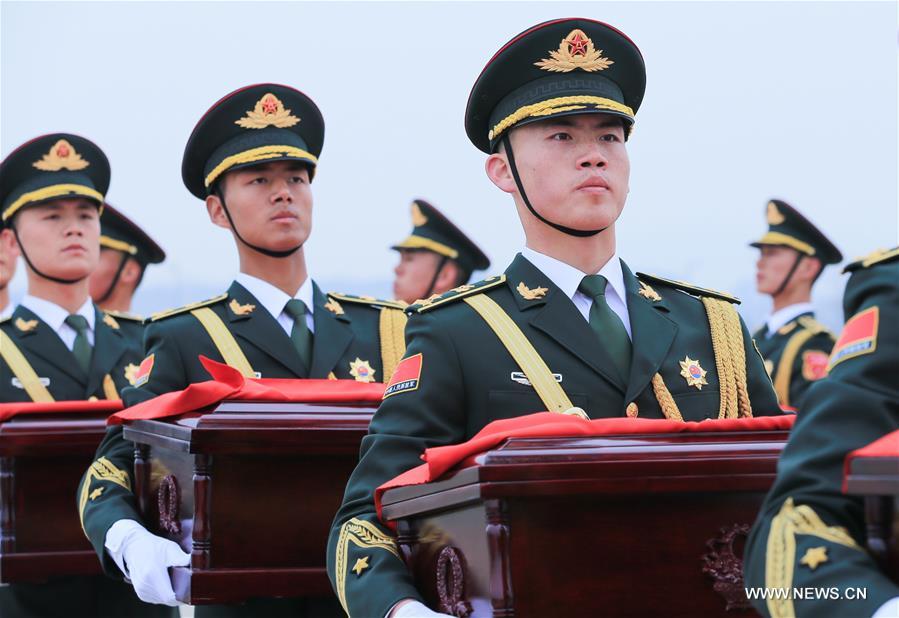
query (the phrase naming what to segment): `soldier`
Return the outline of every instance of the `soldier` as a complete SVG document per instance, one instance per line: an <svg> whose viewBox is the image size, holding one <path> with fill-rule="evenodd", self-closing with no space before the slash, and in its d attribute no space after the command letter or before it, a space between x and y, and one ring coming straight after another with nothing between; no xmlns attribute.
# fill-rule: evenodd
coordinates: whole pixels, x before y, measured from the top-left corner
<svg viewBox="0 0 899 618"><path fill-rule="evenodd" d="M17 265L18 249L12 237L0 236L0 319L6 318L12 314L13 307L10 303L9 291L8 286L15 274ZM0 221L0 232L4 227L2 221Z"/></svg>
<svg viewBox="0 0 899 618"><path fill-rule="evenodd" d="M840 263L842 255L835 245L815 226L786 202L774 199L768 202L766 214L769 230L757 241L750 244L760 250L756 276L758 292L772 296L773 310L765 325L753 335L761 352L782 406L798 407L805 392L812 383L826 375L827 360L835 340L833 334L815 318L811 298L812 287L826 265Z"/></svg>
<svg viewBox="0 0 899 618"><path fill-rule="evenodd" d="M896 369L899 362L899 324L896 314L899 303L899 247L888 252L878 252L845 268L852 273L844 295L845 326L829 358L829 375L809 389L789 441L779 461L777 479L768 495L746 545L745 562L746 585L774 596L779 590L782 598L753 598L754 607L765 616L873 616L882 618L899 616L899 586L882 572L865 548L867 538L864 499L841 492L845 455L899 428L899 384L896 380ZM865 588L865 599L793 598L792 589L836 589L841 592L851 587Z"/></svg>
<svg viewBox="0 0 899 618"><path fill-rule="evenodd" d="M0 245L17 247L25 261L28 291L11 316L0 324L0 402L26 401L45 402L94 398L117 399L143 356L141 346L142 322L105 313L92 303L88 293L88 278L99 260L100 213L111 175L106 155L91 141L71 134L53 134L37 138L15 149L0 165L0 200L5 228L0 234ZM174 616L172 609L143 604L128 586L101 576L61 578L46 584L19 584L0 589L0 616Z"/></svg>
<svg viewBox="0 0 899 618"><path fill-rule="evenodd" d="M693 421L709 418L733 418L780 413L771 382L729 295L633 272L616 254L614 223L623 209L628 188L629 164L625 143L645 89L644 63L638 48L620 31L591 19L562 19L537 25L513 39L491 59L473 87L465 116L468 137L487 157L486 172L493 183L512 196L528 242L504 273L408 307L407 352L392 378L362 446L360 461L350 480L329 539L328 566L332 584L349 616L431 616L398 554L393 534L378 522L373 502L374 488L417 465L425 448L467 441L490 421L548 410L593 418L625 416Z"/></svg>
<svg viewBox="0 0 899 618"><path fill-rule="evenodd" d="M97 305L110 312L130 312L134 294L144 275L147 265L161 263L165 258L165 253L153 239L122 213L106 202L101 220L100 257L98 268L90 275L90 294Z"/></svg>
<svg viewBox="0 0 899 618"><path fill-rule="evenodd" d="M486 270L490 264L489 260L476 244L472 241L436 208L424 200L419 199L412 202L411 213L413 229L409 236L391 248L400 253L400 261L394 271L396 276L393 287L394 297L407 303L445 293L453 288L467 283L475 270Z"/></svg>
<svg viewBox="0 0 899 618"><path fill-rule="evenodd" d="M187 142L182 165L182 179L190 192L205 203L211 222L233 233L241 268L227 292L209 300L157 314L148 319L145 341L146 357L135 377L135 386L122 394L128 406L209 378L198 358L200 354L239 369L245 376L273 378L341 378L367 382L382 381L390 375L404 352L403 328L406 320L401 303L323 292L309 275L303 248L311 229L312 194L310 188L323 144L324 122L316 105L308 96L288 86L263 83L238 90L222 98L202 117ZM187 564L190 557L176 544L144 529L134 496L128 487L106 481L89 470L82 481L82 495L99 486L107 488L98 499L82 502L84 527L108 574L119 577L128 573L140 597L150 602L176 604L166 567ZM323 599L261 600L237 607L198 607L195 615L335 615L341 611L332 597ZM134 446L123 439L121 426L109 430L96 455L108 467L131 479Z"/></svg>

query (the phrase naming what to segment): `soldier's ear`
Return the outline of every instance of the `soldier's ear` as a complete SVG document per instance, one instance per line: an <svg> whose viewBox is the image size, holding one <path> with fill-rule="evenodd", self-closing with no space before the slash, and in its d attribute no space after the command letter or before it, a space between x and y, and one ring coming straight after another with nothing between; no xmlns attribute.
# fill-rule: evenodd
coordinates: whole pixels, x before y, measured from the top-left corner
<svg viewBox="0 0 899 618"><path fill-rule="evenodd" d="M222 201L218 195L214 194L210 194L206 199L206 204L207 212L212 223L220 227L227 229L231 229Z"/></svg>
<svg viewBox="0 0 899 618"><path fill-rule="evenodd" d="M501 151L489 155L485 163L485 170L488 177L495 186L507 193L515 193L517 189L507 157L505 153Z"/></svg>
<svg viewBox="0 0 899 618"><path fill-rule="evenodd" d="M0 247L14 258L19 256L19 248L16 240L15 235L11 229L6 228L0 231Z"/></svg>

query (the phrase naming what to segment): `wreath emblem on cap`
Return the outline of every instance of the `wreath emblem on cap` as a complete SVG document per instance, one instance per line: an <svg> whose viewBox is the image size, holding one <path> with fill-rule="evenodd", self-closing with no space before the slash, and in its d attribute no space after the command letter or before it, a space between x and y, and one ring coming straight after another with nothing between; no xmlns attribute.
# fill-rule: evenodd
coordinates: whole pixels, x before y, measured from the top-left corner
<svg viewBox="0 0 899 618"><path fill-rule="evenodd" d="M82 157L67 140L60 138L40 160L36 161L32 164L36 169L44 171L58 171L62 169L66 169L72 171L78 171L87 168L90 163Z"/></svg>
<svg viewBox="0 0 899 618"><path fill-rule="evenodd" d="M253 110L248 110L245 116L237 120L235 124L247 129L262 129L272 125L278 128L288 128L300 122L300 118L293 115L290 109L286 109L281 101L273 93L266 93L257 102Z"/></svg>
<svg viewBox="0 0 899 618"><path fill-rule="evenodd" d="M601 71L607 68L615 62L601 55L603 50L596 50L592 41L581 29L574 29L561 41L558 50L549 50L550 58L545 58L533 64L541 69L553 72L570 72L578 68L588 72Z"/></svg>

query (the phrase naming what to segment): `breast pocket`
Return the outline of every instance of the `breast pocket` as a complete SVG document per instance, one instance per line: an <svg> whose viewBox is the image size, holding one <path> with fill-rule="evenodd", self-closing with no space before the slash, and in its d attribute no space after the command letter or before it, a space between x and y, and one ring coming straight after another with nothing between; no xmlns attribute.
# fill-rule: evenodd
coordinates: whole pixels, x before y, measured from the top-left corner
<svg viewBox="0 0 899 618"><path fill-rule="evenodd" d="M679 394L674 394L674 400L680 411L682 416L685 421L698 421L713 418L717 418L719 413L720 397L718 390L704 390L700 392L690 392Z"/></svg>
<svg viewBox="0 0 899 618"><path fill-rule="evenodd" d="M490 390L488 399L490 407L489 415L493 419L507 418L547 411L546 405L541 400L534 389L529 388L525 390ZM586 410L588 398L585 394L573 393L566 393L574 406L582 408Z"/></svg>

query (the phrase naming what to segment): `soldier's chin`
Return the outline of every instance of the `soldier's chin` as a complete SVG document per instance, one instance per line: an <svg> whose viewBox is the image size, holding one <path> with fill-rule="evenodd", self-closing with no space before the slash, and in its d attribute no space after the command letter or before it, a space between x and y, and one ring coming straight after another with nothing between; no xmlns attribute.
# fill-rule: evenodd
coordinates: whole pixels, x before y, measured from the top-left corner
<svg viewBox="0 0 899 618"><path fill-rule="evenodd" d="M43 273L52 277L65 280L79 280L86 279L91 273L93 269L87 264L81 265L69 264L64 268L41 268L38 264L37 268Z"/></svg>

